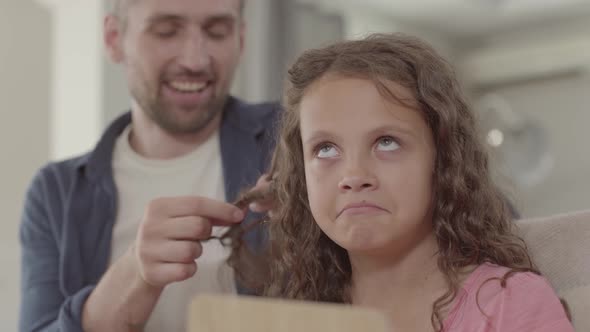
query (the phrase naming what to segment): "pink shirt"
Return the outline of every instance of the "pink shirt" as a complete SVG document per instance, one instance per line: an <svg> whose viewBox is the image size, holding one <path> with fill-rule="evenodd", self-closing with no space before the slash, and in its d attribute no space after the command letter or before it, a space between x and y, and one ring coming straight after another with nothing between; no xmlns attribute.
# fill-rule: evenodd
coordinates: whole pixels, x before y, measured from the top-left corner
<svg viewBox="0 0 590 332"><path fill-rule="evenodd" d="M533 273L517 273L511 276L507 280L505 288L501 287L499 279L486 282L489 278L502 277L509 269L491 264L481 264L467 279L458 294L452 309L444 323L444 332L570 332L574 331L556 294L546 279Z"/></svg>

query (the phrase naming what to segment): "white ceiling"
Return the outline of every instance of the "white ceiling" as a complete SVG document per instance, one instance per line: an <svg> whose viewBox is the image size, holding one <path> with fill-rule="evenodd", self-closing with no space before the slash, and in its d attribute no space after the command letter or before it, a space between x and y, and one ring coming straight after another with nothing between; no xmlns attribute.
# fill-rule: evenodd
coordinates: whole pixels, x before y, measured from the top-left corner
<svg viewBox="0 0 590 332"><path fill-rule="evenodd" d="M560 20L572 18L588 17L590 22L590 0L319 0L318 2L330 3L331 6L356 6L381 13L397 20L432 29L453 37L470 37L479 36L507 29L530 25L548 20Z"/></svg>

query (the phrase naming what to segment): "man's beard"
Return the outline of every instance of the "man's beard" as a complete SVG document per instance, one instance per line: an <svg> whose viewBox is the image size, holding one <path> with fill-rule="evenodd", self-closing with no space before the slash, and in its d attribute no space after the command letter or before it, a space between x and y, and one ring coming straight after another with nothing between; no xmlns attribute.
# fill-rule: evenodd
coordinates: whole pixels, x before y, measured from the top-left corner
<svg viewBox="0 0 590 332"><path fill-rule="evenodd" d="M171 134L191 134L198 133L209 125L222 111L228 96L227 92L220 95L214 95L206 104L197 106L190 109L186 108L180 108L167 104L160 95L160 93L150 94L149 85L144 82L140 82L139 84L131 85L130 90L131 95L144 112L162 129ZM175 112L184 112L197 113L188 121L176 116Z"/></svg>

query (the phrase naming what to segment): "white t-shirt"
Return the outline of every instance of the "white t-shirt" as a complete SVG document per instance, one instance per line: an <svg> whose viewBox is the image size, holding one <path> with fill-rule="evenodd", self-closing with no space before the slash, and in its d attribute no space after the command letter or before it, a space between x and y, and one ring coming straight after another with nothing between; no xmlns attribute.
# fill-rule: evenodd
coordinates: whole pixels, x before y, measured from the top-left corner
<svg viewBox="0 0 590 332"><path fill-rule="evenodd" d="M118 208L112 238L110 263L112 263L126 251L135 239L141 219L149 202L155 198L192 195L202 196L220 200L225 200L219 137L218 132L189 154L172 160L150 160L142 157L131 148L129 141L130 126L120 136L115 145L113 159L114 180L118 191ZM194 277L179 283L173 283L165 288L146 326L145 332L165 331L176 332L185 332L188 306L195 295L201 293L236 293L232 269L225 263L230 251L217 241L203 242L203 255L197 259L198 271ZM214 227L213 233L220 236L226 229L221 227Z"/></svg>

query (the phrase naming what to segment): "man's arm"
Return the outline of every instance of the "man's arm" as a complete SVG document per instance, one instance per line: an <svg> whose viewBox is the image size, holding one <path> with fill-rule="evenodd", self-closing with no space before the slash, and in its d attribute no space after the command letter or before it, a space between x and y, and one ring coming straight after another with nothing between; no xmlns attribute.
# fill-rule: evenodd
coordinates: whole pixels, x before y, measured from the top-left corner
<svg viewBox="0 0 590 332"><path fill-rule="evenodd" d="M175 197L154 200L147 207L134 244L123 256L112 265L89 297L84 306L82 320L85 331L139 331L146 324L165 286L171 283L185 280L193 276L197 270L196 259L202 255L201 241L210 238L212 226L226 226L242 221L245 212L230 204L201 197ZM109 317L107 322L104 317Z"/></svg>
<svg viewBox="0 0 590 332"><path fill-rule="evenodd" d="M135 261L135 248L131 247L123 256L112 265L90 295L83 308L82 319L84 331L142 331L145 324L148 320L161 294L163 287L156 287L145 283L138 272Z"/></svg>

